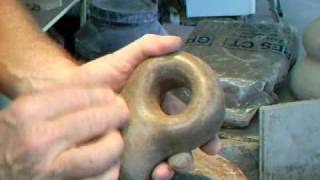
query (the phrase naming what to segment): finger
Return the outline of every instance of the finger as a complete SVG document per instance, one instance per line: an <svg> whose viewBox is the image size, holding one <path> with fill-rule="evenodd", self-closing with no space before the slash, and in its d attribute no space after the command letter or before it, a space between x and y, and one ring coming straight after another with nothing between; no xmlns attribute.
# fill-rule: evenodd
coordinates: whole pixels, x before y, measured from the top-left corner
<svg viewBox="0 0 320 180"><path fill-rule="evenodd" d="M108 134L99 140L89 144L75 148L69 150L61 154L55 162L55 171L63 177L68 178L82 178L94 176L98 176L112 167L114 163L119 161L120 156L123 150L124 143L119 131L110 131Z"/></svg>
<svg viewBox="0 0 320 180"><path fill-rule="evenodd" d="M221 149L222 145L221 146L221 142L218 136L215 137L215 138L210 141L206 144L201 147L201 150L208 154L209 155L214 155L218 154Z"/></svg>
<svg viewBox="0 0 320 180"><path fill-rule="evenodd" d="M120 163L119 161L115 163L112 167L102 174L95 177L89 178L85 178L82 180L118 180L119 178L120 167Z"/></svg>
<svg viewBox="0 0 320 180"><path fill-rule="evenodd" d="M67 148L76 145L81 144L99 136L103 135L109 129L118 129L126 125L128 118L129 114L128 109L124 100L119 96L113 101L112 105L109 103L105 105L101 106L94 107L73 113L51 122L50 121L50 125L54 128L51 129L58 129L60 133L60 139L66 143L64 143Z"/></svg>
<svg viewBox="0 0 320 180"><path fill-rule="evenodd" d="M174 171L170 168L168 164L164 163L159 164L156 168L155 168L153 172L152 177L154 180L168 180L172 179L172 178L174 175Z"/></svg>
<svg viewBox="0 0 320 180"><path fill-rule="evenodd" d="M175 51L181 47L182 41L179 37L170 36L146 35L141 38L137 40L125 47L111 54L104 56L81 67L85 73L82 73L84 77L80 77L85 84L91 85L96 84L105 83L111 86L114 90L119 91L136 66L149 57L153 56L157 56L169 53ZM89 79L87 77L96 77Z"/></svg>
<svg viewBox="0 0 320 180"><path fill-rule="evenodd" d="M10 108L15 116L19 116L23 118L27 118L31 120L42 120L54 118L69 112L79 109L93 106L105 103L112 100L115 96L111 89L105 88L92 88L70 87L62 87L59 89L54 89L39 93L19 98L15 101L13 103Z"/></svg>
<svg viewBox="0 0 320 180"><path fill-rule="evenodd" d="M147 58L153 56L157 56L169 53L175 51L179 49L182 43L182 42L181 38L174 36L164 36L154 35L148 34L137 40L125 47L113 53L117 58L120 61L110 61L110 63L114 65L116 67L120 68L123 66L128 66L134 67ZM129 67L128 67L127 69L133 69Z"/></svg>
<svg viewBox="0 0 320 180"><path fill-rule="evenodd" d="M168 161L169 165L174 171L181 172L186 172L192 169L193 164L193 160L192 153L190 152L185 152L183 153L179 153L170 157Z"/></svg>
<svg viewBox="0 0 320 180"><path fill-rule="evenodd" d="M164 112L165 112L169 115L172 115L177 114L181 112L185 109L186 106L183 101L182 101L174 95L172 93L168 92L169 93L166 93L162 102L162 104L161 106Z"/></svg>

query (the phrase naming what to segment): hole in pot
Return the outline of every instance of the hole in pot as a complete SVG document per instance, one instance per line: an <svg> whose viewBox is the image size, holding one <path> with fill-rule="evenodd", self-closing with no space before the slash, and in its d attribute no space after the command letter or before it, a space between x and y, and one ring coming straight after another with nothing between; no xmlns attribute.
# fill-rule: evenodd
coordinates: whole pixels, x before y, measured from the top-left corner
<svg viewBox="0 0 320 180"><path fill-rule="evenodd" d="M148 101L149 106L155 113L160 111L168 115L176 115L181 113L185 110L192 98L192 91L190 78L188 74L184 71L176 66L166 66L160 67L153 72L153 76L150 77L151 85L148 91L149 96Z"/></svg>
<svg viewBox="0 0 320 180"><path fill-rule="evenodd" d="M160 103L162 111L168 115L175 115L180 113L183 112L189 103L192 96L192 93L190 89L184 87L180 87L180 88L173 89L161 94L160 97Z"/></svg>
<svg viewBox="0 0 320 180"><path fill-rule="evenodd" d="M163 112L168 115L176 115L183 112L189 103L192 96L192 90L191 92L189 81L185 78L183 78L178 80L176 79L171 79L163 80L163 81L159 83L160 91L160 95L159 99L160 107Z"/></svg>

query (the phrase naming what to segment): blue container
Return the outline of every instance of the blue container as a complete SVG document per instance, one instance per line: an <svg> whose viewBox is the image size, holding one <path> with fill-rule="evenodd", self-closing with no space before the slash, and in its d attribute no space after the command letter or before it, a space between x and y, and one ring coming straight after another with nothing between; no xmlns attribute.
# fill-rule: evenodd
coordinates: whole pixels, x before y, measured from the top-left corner
<svg viewBox="0 0 320 180"><path fill-rule="evenodd" d="M75 49L77 54L82 58L87 60L96 58L105 54L113 52L121 48L145 34L158 34L163 35L167 33L162 27L158 20L158 16L157 5L149 0L91 0L89 7L89 18L87 24L80 29L76 34L75 43Z"/></svg>

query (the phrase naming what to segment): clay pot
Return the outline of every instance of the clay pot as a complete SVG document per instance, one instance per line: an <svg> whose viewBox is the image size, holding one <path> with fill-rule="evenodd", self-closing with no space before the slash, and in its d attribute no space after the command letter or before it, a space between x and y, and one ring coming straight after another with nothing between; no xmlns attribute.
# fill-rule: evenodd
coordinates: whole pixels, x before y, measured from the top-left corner
<svg viewBox="0 0 320 180"><path fill-rule="evenodd" d="M216 135L222 123L224 114L224 103L223 92L216 79L216 75L208 65L201 60L185 52L182 52L170 55L147 60L139 66L131 76L121 94L127 102L130 112L130 123L128 127L124 132L125 146L125 151L122 158L120 179L127 180L146 180L151 178L151 174L155 166L166 159L170 156L180 152L189 152L199 146L207 142ZM170 90L181 86L189 88L192 92L192 98L184 111L176 115L170 116L163 112L160 106L161 95Z"/></svg>
<svg viewBox="0 0 320 180"><path fill-rule="evenodd" d="M295 97L300 100L311 99L316 99L320 98L320 35L319 37L320 29L320 16L307 28L304 34L303 38L303 42L307 55L304 59L300 61L296 64L291 72L290 83L291 89Z"/></svg>

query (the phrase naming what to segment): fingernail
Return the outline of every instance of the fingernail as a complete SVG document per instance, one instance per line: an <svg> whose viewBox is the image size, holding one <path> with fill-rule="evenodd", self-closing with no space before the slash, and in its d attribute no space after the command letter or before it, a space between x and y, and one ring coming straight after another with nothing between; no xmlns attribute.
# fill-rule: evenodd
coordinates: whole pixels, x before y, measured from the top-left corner
<svg viewBox="0 0 320 180"><path fill-rule="evenodd" d="M193 156L189 153L181 153L178 155L174 156L170 158L169 159L169 163L172 168L177 171L181 171L183 172L189 170L191 168L193 160L192 157Z"/></svg>

